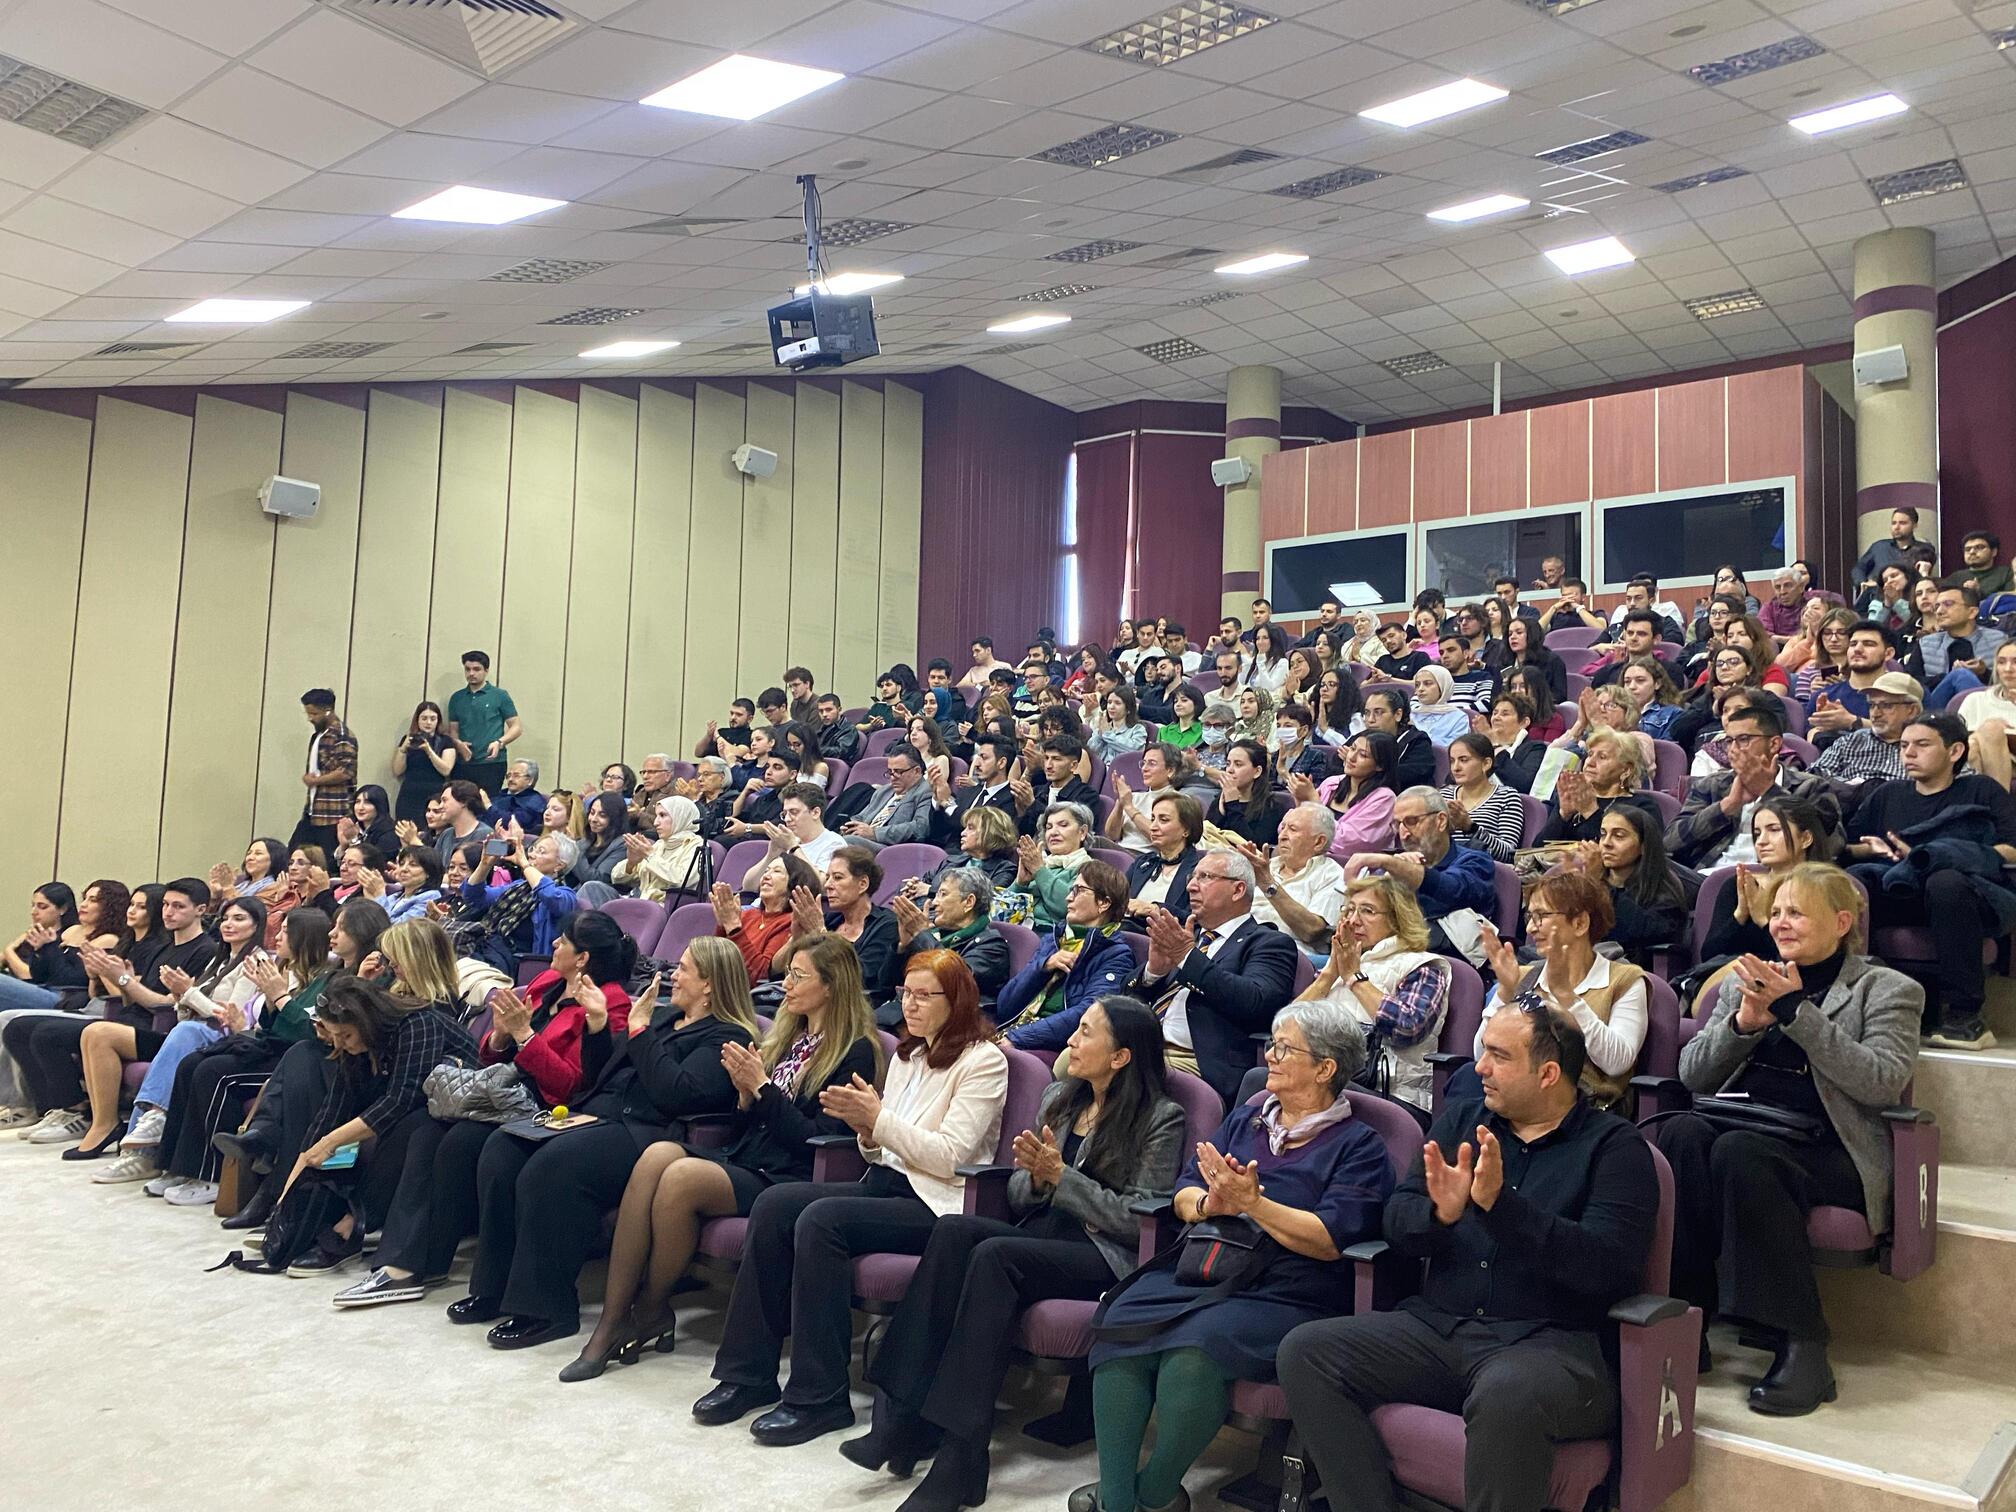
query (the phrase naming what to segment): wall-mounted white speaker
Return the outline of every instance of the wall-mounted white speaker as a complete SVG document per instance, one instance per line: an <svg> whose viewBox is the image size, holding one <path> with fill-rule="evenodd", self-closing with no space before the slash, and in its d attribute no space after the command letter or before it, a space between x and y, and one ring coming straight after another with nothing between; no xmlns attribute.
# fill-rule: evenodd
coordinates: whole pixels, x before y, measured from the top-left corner
<svg viewBox="0 0 2016 1512"><path fill-rule="evenodd" d="M771 476L775 472L779 458L777 453L746 443L731 452L731 460L738 471L748 476L758 478Z"/></svg>
<svg viewBox="0 0 2016 1512"><path fill-rule="evenodd" d="M1855 354L1853 361L1853 378L1857 385L1866 386L1904 381L1909 375L1909 371L1905 348L1900 344Z"/></svg>
<svg viewBox="0 0 2016 1512"><path fill-rule="evenodd" d="M289 518L313 519L319 506L320 484L275 475L260 488L258 496L262 507L268 514Z"/></svg>
<svg viewBox="0 0 2016 1512"><path fill-rule="evenodd" d="M1228 457L1211 461L1210 468L1213 483L1221 487L1239 486L1249 481L1254 471L1250 462L1240 457Z"/></svg>

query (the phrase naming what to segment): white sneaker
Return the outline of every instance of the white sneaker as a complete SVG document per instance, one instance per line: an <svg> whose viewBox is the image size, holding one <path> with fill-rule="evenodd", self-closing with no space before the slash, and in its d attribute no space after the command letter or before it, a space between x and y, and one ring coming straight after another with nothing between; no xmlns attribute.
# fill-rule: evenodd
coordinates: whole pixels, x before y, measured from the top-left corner
<svg viewBox="0 0 2016 1512"><path fill-rule="evenodd" d="M128 1132L122 1139L122 1146L133 1145L157 1146L165 1128L165 1111L157 1108L152 1108L134 1119Z"/></svg>
<svg viewBox="0 0 2016 1512"><path fill-rule="evenodd" d="M89 1115L73 1110L55 1110L26 1136L29 1143L37 1145L77 1144L90 1127Z"/></svg>
<svg viewBox="0 0 2016 1512"><path fill-rule="evenodd" d="M172 1206L206 1207L214 1204L220 1190L215 1182L186 1181L169 1189L165 1194L165 1201Z"/></svg>
<svg viewBox="0 0 2016 1512"><path fill-rule="evenodd" d="M163 1172L145 1183L142 1190L145 1195L156 1198L162 1198L173 1187L181 1184L187 1179L171 1172Z"/></svg>
<svg viewBox="0 0 2016 1512"><path fill-rule="evenodd" d="M31 1106L10 1106L0 1109L0 1131L20 1130L30 1127L41 1121Z"/></svg>
<svg viewBox="0 0 2016 1512"><path fill-rule="evenodd" d="M115 1160L94 1174L91 1178L94 1184L120 1184L158 1179L161 1173L153 1158L153 1147L149 1146L129 1153L123 1153Z"/></svg>
<svg viewBox="0 0 2016 1512"><path fill-rule="evenodd" d="M26 1141L31 1139L33 1134L61 1119L67 1110L51 1109L34 1122L15 1131L17 1138Z"/></svg>

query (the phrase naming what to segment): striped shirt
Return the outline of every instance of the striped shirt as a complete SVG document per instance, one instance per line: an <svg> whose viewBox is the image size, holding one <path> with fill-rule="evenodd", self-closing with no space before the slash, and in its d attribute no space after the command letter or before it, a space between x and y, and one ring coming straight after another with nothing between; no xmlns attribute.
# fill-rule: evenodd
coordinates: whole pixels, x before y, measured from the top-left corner
<svg viewBox="0 0 2016 1512"><path fill-rule="evenodd" d="M1470 810L1471 828L1464 830L1452 829L1452 835L1458 842L1485 853L1495 861L1510 863L1520 844L1523 831L1524 810L1515 791L1493 777L1491 792L1484 801ZM1440 790L1440 796L1447 801L1458 801L1458 788L1451 783Z"/></svg>

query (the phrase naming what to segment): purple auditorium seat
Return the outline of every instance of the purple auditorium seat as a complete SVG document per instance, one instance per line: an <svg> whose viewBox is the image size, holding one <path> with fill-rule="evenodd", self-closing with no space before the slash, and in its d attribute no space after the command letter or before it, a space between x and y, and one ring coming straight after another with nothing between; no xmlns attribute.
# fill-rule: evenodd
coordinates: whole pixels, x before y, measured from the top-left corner
<svg viewBox="0 0 2016 1512"><path fill-rule="evenodd" d="M1473 1059L1474 1044L1481 1022L1487 990L1481 975L1466 961L1450 958L1451 982L1448 1005L1435 1049L1427 1057L1433 1072L1433 1104L1436 1112L1440 1111L1448 1078L1457 1067Z"/></svg>
<svg viewBox="0 0 2016 1512"><path fill-rule="evenodd" d="M1804 738L1807 733L1808 725L1806 709L1800 700L1779 689L1772 689L1778 698L1785 716L1787 729L1791 734Z"/></svg>
<svg viewBox="0 0 2016 1512"><path fill-rule="evenodd" d="M826 788L829 794L837 796L847 785L850 770L848 762L836 757L824 758L828 769Z"/></svg>
<svg viewBox="0 0 2016 1512"><path fill-rule="evenodd" d="M634 942L640 954L654 954L657 943L667 922L667 911L662 904L637 898L620 897L609 900L600 910L618 923Z"/></svg>
<svg viewBox="0 0 2016 1512"><path fill-rule="evenodd" d="M1122 929L1116 936L1134 954L1137 971L1145 969L1148 953L1148 944L1146 935L1139 931Z"/></svg>
<svg viewBox="0 0 2016 1512"><path fill-rule="evenodd" d="M1818 759L1819 751L1810 741L1797 734L1788 733L1781 737L1781 745L1784 755L1795 758L1800 766L1809 770Z"/></svg>
<svg viewBox="0 0 2016 1512"><path fill-rule="evenodd" d="M1645 790L1645 795L1651 798L1659 810L1662 824L1670 827L1678 817L1683 807L1682 799L1674 793L1655 788Z"/></svg>
<svg viewBox="0 0 2016 1512"><path fill-rule="evenodd" d="M1434 762L1433 784L1438 788L1449 783L1449 762L1447 748L1438 744L1433 750Z"/></svg>
<svg viewBox="0 0 2016 1512"><path fill-rule="evenodd" d="M1546 802L1527 793L1519 793L1518 796L1522 813L1521 847L1530 847L1549 819L1549 811Z"/></svg>
<svg viewBox="0 0 2016 1512"><path fill-rule="evenodd" d="M745 873L768 854L768 841L764 839L740 840L727 850L716 872L716 878L727 885L731 891L740 892Z"/></svg>
<svg viewBox="0 0 2016 1512"><path fill-rule="evenodd" d="M1141 771L1142 753L1138 751L1128 751L1116 756L1108 768L1106 788L1110 791L1112 779L1116 777L1123 779L1137 792L1143 790L1144 785Z"/></svg>
<svg viewBox="0 0 2016 1512"><path fill-rule="evenodd" d="M1653 785L1656 789L1684 798L1688 779L1689 758L1685 749L1674 741L1654 739L1652 743L1654 755Z"/></svg>
<svg viewBox="0 0 2016 1512"><path fill-rule="evenodd" d="M864 750L867 757L885 756L890 747L904 740L907 731L900 727L891 727L868 733Z"/></svg>
<svg viewBox="0 0 2016 1512"><path fill-rule="evenodd" d="M887 903L904 881L929 874L947 860L945 851L938 846L924 843L900 843L883 847L876 853L876 859L883 872L883 881L873 894L873 902L879 906Z"/></svg>
<svg viewBox="0 0 2016 1512"><path fill-rule="evenodd" d="M868 710L865 706L843 710L840 717L840 722L845 725L856 726L866 719L868 715Z"/></svg>
<svg viewBox="0 0 2016 1512"><path fill-rule="evenodd" d="M550 968L550 956L527 955L520 957L516 977L516 986L525 987L538 976Z"/></svg>
<svg viewBox="0 0 2016 1512"><path fill-rule="evenodd" d="M715 933L717 923L711 904L702 901L682 905L671 912L652 953L662 960L675 963L692 940Z"/></svg>
<svg viewBox="0 0 2016 1512"><path fill-rule="evenodd" d="M1493 862L1495 899L1492 922L1501 938L1510 941L1517 940L1521 914L1522 890L1518 872L1513 867L1501 862Z"/></svg>
<svg viewBox="0 0 2016 1512"><path fill-rule="evenodd" d="M1121 848L1104 844L1096 844L1086 847L1092 858L1114 867L1124 876L1137 858L1137 854Z"/></svg>
<svg viewBox="0 0 2016 1512"><path fill-rule="evenodd" d="M888 770L886 758L876 755L866 755L852 765L849 774L850 785L864 784L872 788L887 785L888 781Z"/></svg>
<svg viewBox="0 0 2016 1512"><path fill-rule="evenodd" d="M1929 1269L1935 1259L1940 1149L1940 1131L1931 1111L1914 1107L1909 1084L1897 1104L1882 1111L1890 1131L1893 1162L1893 1193L1887 1233L1878 1233L1865 1215L1850 1208L1816 1206L1809 1215L1808 1236L1816 1264L1834 1269L1874 1264L1894 1279L1907 1282Z"/></svg>
<svg viewBox="0 0 2016 1512"><path fill-rule="evenodd" d="M1586 650L1594 644L1602 629L1584 626L1575 626L1548 632L1544 638L1544 644L1550 649L1564 656L1571 651Z"/></svg>
<svg viewBox="0 0 2016 1512"><path fill-rule="evenodd" d="M1011 976L1021 971L1034 956L1041 942L1037 932L1026 926L1003 922L994 926L1008 944Z"/></svg>
<svg viewBox="0 0 2016 1512"><path fill-rule="evenodd" d="M1592 685L1590 677L1578 672L1570 671L1564 674L1564 689L1566 696L1563 702L1578 703L1581 695Z"/></svg>

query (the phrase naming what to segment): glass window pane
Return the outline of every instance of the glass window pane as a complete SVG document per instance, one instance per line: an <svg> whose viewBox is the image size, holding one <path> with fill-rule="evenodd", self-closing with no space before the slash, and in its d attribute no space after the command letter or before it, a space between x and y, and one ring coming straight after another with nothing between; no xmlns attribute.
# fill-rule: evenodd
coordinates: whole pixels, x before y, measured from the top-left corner
<svg viewBox="0 0 2016 1512"><path fill-rule="evenodd" d="M1508 572L1517 579L1523 592L1537 585L1542 561L1551 555L1563 558L1566 576L1582 575L1582 515L1574 513L1531 516L1512 514L1478 520L1465 520L1423 527L1422 582L1439 586L1452 604L1489 596L1494 578Z"/></svg>
<svg viewBox="0 0 2016 1512"><path fill-rule="evenodd" d="M1662 581L1712 577L1720 563L1733 563L1747 573L1784 565L1785 490L1781 487L1757 488L1606 507L1603 516L1603 582L1621 583L1637 572L1649 571Z"/></svg>
<svg viewBox="0 0 2016 1512"><path fill-rule="evenodd" d="M1314 617L1326 597L1335 596L1348 608L1406 604L1411 598L1408 587L1408 531L1403 527L1391 532L1273 548L1270 597L1275 615L1282 618Z"/></svg>

